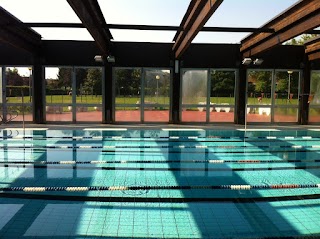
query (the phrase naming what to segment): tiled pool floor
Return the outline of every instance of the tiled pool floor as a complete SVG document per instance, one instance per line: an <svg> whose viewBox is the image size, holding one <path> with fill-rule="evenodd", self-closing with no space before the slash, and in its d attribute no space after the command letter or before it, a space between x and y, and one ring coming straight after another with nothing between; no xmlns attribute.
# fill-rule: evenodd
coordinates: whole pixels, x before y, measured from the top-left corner
<svg viewBox="0 0 320 239"><path fill-rule="evenodd" d="M2 198L0 202L0 238L97 238L101 237L106 238L257 238L266 237L270 238L283 237L306 236L312 234L315 238L320 235L320 200L307 200L239 203L231 202L169 203L86 202L71 202L50 200L8 199Z"/></svg>
<svg viewBox="0 0 320 239"><path fill-rule="evenodd" d="M94 129L72 130L29 130L22 133L18 130L0 131L0 238L71 238L200 238L300 238L309 237L320 238L320 135L318 131L303 130L299 131L271 130L259 129L255 131L244 132L240 130L207 130L201 129L175 130L167 129L155 130L122 129L104 130Z"/></svg>

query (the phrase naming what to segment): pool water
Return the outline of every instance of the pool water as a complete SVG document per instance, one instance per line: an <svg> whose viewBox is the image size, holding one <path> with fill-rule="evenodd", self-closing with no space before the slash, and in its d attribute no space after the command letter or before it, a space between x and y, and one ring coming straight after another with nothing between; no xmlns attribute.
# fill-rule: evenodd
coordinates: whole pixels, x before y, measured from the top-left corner
<svg viewBox="0 0 320 239"><path fill-rule="evenodd" d="M60 238L93 238L97 237L116 238L260 238L320 236L320 132L316 130L246 130L213 130L187 129L183 131L172 129L145 130L121 129L88 129L82 130L29 130L9 129L0 131L0 238L27 238L31 237Z"/></svg>

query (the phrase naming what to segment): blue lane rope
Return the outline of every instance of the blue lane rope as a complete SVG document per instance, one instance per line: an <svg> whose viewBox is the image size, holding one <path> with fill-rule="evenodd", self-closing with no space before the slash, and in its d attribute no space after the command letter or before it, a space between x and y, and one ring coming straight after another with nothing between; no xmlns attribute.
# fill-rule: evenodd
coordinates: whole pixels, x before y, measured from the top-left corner
<svg viewBox="0 0 320 239"><path fill-rule="evenodd" d="M80 164L125 164L144 163L148 164L153 163L153 164L172 163L197 163L220 164L232 163L237 164L253 164L276 163L308 163L310 162L319 163L320 159L302 159L304 160L299 159L277 160L219 160L212 160L207 160L108 160L104 161L102 160L80 161L65 160L57 161L42 161L26 160L4 161L0 161L0 164L29 164L50 165L54 165L61 164L66 165L71 164L69 165Z"/></svg>
<svg viewBox="0 0 320 239"><path fill-rule="evenodd" d="M230 139L241 140L245 139L247 141L251 139L261 139L269 141L272 140L284 140L282 139L289 140L299 141L312 140L319 140L320 137L310 136L265 136L250 137L232 136L208 136L204 137L198 136L180 136L146 137L141 137L119 136L49 136L35 135L33 136L0 136L0 139L33 139L37 140L56 139L62 139L85 140L89 139L98 140L103 140L110 141L125 140L123 141L130 140L128 141L137 140L146 140L146 141L150 140L155 141L159 140L160 141L169 139L175 141L187 140L192 142L197 139L204 140L210 142L221 142L220 140L218 141L212 139ZM226 141L229 142L231 141Z"/></svg>
<svg viewBox="0 0 320 239"><path fill-rule="evenodd" d="M235 171L268 171L275 170L273 171L280 170L294 170L319 169L320 165L316 166L299 166L277 167L261 167L247 168L249 167L243 168L220 168L222 167L216 168L178 168L170 167L166 168L160 167L162 168L150 167L93 167L91 166L89 167L73 166L72 169L83 170L92 170L125 171L179 171L195 171L210 172L217 171L215 172L226 171L230 172ZM23 167L28 168L46 168L50 167L50 169L71 169L70 166L58 166L55 164L56 166L40 165L30 165L23 164ZM2 164L0 167L12 167L12 164Z"/></svg>
<svg viewBox="0 0 320 239"><path fill-rule="evenodd" d="M151 146L153 145L148 146L144 145L144 146L139 145L135 146L131 146L121 145L123 146L115 145L107 146L85 145L76 145L78 146L70 145L57 145L35 146L34 145L16 146L12 145L8 146L0 145L0 149L101 149L105 150L118 149L217 149L233 149L250 148L273 149L278 149L276 148L285 149L301 149L314 148L315 151L320 150L320 145L302 146L304 145L277 145L273 146L267 145L261 145L257 146L251 145L228 146L216 145L209 146L205 145L198 145L190 146L186 145L164 146L166 145L160 146Z"/></svg>
<svg viewBox="0 0 320 239"><path fill-rule="evenodd" d="M274 184L272 185L205 185L183 186L84 186L80 187L80 186L75 187L71 186L67 187L66 186L62 187L32 187L34 186L26 187L4 187L0 188L0 191L5 192L10 191L33 192L46 192L59 191L74 192L97 191L116 191L139 190L194 190L192 189L199 190L261 190L270 189L274 190L281 189L290 189L313 188L320 188L320 184Z"/></svg>

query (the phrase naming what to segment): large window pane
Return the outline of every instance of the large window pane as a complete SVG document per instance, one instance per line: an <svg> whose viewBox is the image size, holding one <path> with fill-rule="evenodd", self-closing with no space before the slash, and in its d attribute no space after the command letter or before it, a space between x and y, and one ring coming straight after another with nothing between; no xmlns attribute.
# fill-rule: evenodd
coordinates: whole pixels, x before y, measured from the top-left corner
<svg viewBox="0 0 320 239"><path fill-rule="evenodd" d="M290 70L286 71L277 71L275 75L275 96L274 94L275 101L275 105L277 105L298 106L299 102L298 100L299 96L299 80L300 76L299 72L295 72Z"/></svg>
<svg viewBox="0 0 320 239"><path fill-rule="evenodd" d="M311 81L309 99L309 106L310 104L309 111L309 122L312 123L319 123L320 121L320 71L312 71L311 74Z"/></svg>
<svg viewBox="0 0 320 239"><path fill-rule="evenodd" d="M275 106L274 115L274 122L298 122L298 115L299 95L299 91L300 73L297 71L287 70L285 71L276 71L275 76L275 85L274 102Z"/></svg>
<svg viewBox="0 0 320 239"><path fill-rule="evenodd" d="M234 122L234 117L235 95L235 89L236 75L235 71L215 70L211 70L210 73L211 86L210 95L210 122Z"/></svg>
<svg viewBox="0 0 320 239"><path fill-rule="evenodd" d="M144 69L144 95L143 99L144 105L143 110L144 108L144 122L169 122L170 90L170 70L150 69Z"/></svg>
<svg viewBox="0 0 320 239"><path fill-rule="evenodd" d="M184 122L206 122L206 112L198 109L198 108L203 109L203 106L207 104L207 100L208 90L207 86L208 78L208 70L184 70L182 74L182 89L181 93L182 99L182 107L181 120Z"/></svg>
<svg viewBox="0 0 320 239"><path fill-rule="evenodd" d="M102 80L103 76L102 75L102 68L76 68L75 72L76 76L76 92L72 92L76 95L76 121L78 122L80 121L85 122L89 121L98 122L102 122Z"/></svg>
<svg viewBox="0 0 320 239"><path fill-rule="evenodd" d="M5 67L6 91L6 107L7 121L33 121L32 106L32 67ZM9 117L13 115L19 115L16 117Z"/></svg>
<svg viewBox="0 0 320 239"><path fill-rule="evenodd" d="M72 79L73 69L70 67L45 67L45 71L46 91L45 89L46 97L46 104L45 108L46 114L46 121L72 121Z"/></svg>
<svg viewBox="0 0 320 239"><path fill-rule="evenodd" d="M140 100L141 92L141 68L114 68L115 86L115 121L130 122L130 121L135 122L141 122L140 112L141 98Z"/></svg>
<svg viewBox="0 0 320 239"><path fill-rule="evenodd" d="M253 70L249 70L247 77L248 81L247 82L247 93L248 91L247 100L247 122L271 122L271 109L272 99L271 95L272 75L272 71L265 70L257 71Z"/></svg>

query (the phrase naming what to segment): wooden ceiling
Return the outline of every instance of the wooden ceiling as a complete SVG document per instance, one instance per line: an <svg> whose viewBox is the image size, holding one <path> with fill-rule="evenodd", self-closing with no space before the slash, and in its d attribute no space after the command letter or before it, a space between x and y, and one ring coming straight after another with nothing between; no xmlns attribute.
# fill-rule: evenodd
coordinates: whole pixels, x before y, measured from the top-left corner
<svg viewBox="0 0 320 239"><path fill-rule="evenodd" d="M203 27L206 23L223 2L223 0L191 0L188 8L183 18L179 27L169 26L126 25L108 24L106 22L97 0L66 0L82 22L81 24L55 23L38 23L30 24L22 22L0 7L0 23L3 27L0 28L0 41L8 43L14 46L28 51L34 53L39 51L41 47L41 36L29 27L36 26L86 28L93 38L104 57L110 55L110 48L112 37L110 29L166 30L176 31L172 51L175 59L181 59L193 40L200 31L217 31L232 32L251 31L251 34L241 41L240 52L243 57L256 57L260 54L297 36L304 33L308 33L312 31L317 32L314 29L320 25L320 0L301 0L267 23L259 28L250 28ZM313 41L306 42L306 50L309 60L313 60L320 59L320 39L318 38Z"/></svg>

